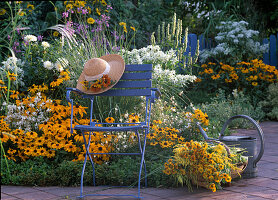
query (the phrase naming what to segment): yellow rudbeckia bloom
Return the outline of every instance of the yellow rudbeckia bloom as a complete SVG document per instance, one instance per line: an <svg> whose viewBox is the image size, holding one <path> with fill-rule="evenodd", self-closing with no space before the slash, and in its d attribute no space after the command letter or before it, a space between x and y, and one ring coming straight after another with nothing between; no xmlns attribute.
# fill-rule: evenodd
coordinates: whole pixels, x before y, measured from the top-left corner
<svg viewBox="0 0 278 200"><path fill-rule="evenodd" d="M0 15L4 15L6 12L6 10L2 8L1 10L0 8Z"/></svg>
<svg viewBox="0 0 278 200"><path fill-rule="evenodd" d="M94 24L95 22L96 21L92 18L88 18L87 21L88 24Z"/></svg>

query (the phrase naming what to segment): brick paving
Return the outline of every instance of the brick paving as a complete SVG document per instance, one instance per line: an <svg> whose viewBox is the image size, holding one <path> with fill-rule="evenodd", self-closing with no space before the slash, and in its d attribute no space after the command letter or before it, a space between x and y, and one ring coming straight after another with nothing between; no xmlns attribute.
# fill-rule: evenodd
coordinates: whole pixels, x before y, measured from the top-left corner
<svg viewBox="0 0 278 200"><path fill-rule="evenodd" d="M224 187L223 190L219 190L215 193L203 188L194 188L193 192L189 192L186 187L172 188L143 188L141 191L141 196L143 196L145 200L193 200L197 199L206 200L211 199L226 200L240 200L244 199L257 200L264 200L268 199L273 200L278 200L278 122L262 122L260 124L265 136L265 151L263 157L258 163L258 176L255 178L234 180L230 187ZM34 187L12 186L1 186L1 200L47 200L56 200L75 199L79 194L79 187ZM136 195L138 189L134 188L115 188L93 187L84 187L84 193L87 194L93 193L98 194L110 194L114 193L121 194L131 194ZM127 199L136 199L132 197L119 197L121 198L99 196L99 197L92 196L88 197L85 197L86 200L99 199L112 200ZM243 130L238 129L236 134L256 136L257 132L253 129Z"/></svg>

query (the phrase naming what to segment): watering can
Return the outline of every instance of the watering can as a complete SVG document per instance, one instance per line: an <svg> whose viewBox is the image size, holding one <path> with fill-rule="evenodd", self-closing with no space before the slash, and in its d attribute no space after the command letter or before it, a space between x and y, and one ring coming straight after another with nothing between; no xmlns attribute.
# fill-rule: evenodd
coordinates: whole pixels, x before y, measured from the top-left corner
<svg viewBox="0 0 278 200"><path fill-rule="evenodd" d="M247 178L252 178L257 176L257 164L263 155L264 151L264 135L262 130L256 121L250 117L246 115L235 115L227 120L223 126L219 136L218 140L224 143L228 146L233 146L245 149L243 156L247 156L248 158L248 163L242 175L242 177ZM255 127L259 135L260 143L260 150L258 154L257 145L257 138L256 138L249 136L225 136L224 133L227 127L232 121L233 120L239 118L243 118L249 120ZM197 125L198 127L205 140L216 140L208 137L206 133L198 123Z"/></svg>

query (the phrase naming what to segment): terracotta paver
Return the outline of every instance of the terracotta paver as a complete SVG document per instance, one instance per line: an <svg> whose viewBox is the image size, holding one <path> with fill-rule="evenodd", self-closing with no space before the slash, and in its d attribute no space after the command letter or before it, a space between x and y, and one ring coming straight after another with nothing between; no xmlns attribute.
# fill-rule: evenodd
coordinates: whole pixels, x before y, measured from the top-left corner
<svg viewBox="0 0 278 200"><path fill-rule="evenodd" d="M230 187L224 187L223 190L219 190L215 193L203 188L195 188L190 193L186 187L172 188L141 188L141 195L146 200L193 200L197 199L204 200L212 199L225 200L240 200L244 199L257 200L278 200L278 122L263 122L259 124L264 132L265 140L265 151L263 157L257 164L258 172L258 176L254 178L234 180ZM1 186L1 200L24 200L22 199L31 200L66 200L75 199L80 193L80 187L59 187L55 186L51 187L34 187L12 186ZM84 188L84 194L130 194L137 195L137 188L110 188L86 186ZM137 199L132 197L90 196L83 198L86 200L94 200L98 199L109 200L130 200ZM256 130L246 130L238 129L235 134L244 135L248 135L256 137L257 133Z"/></svg>

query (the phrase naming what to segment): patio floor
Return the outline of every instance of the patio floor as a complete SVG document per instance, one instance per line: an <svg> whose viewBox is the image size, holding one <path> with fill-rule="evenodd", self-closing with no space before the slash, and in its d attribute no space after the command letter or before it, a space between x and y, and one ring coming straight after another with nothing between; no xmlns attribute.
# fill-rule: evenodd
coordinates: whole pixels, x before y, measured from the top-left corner
<svg viewBox="0 0 278 200"><path fill-rule="evenodd" d="M171 188L143 188L141 191L144 200L156 200L160 199L165 200L165 199L169 200L220 199L218 200L233 199L239 200L246 199L256 200L267 199L274 199L278 200L278 122L263 122L259 124L263 130L265 137L265 151L262 158L258 163L258 175L256 178L246 179L240 179L232 182L231 186L225 188L214 193L208 190L201 188L194 189L194 192L188 192L187 187ZM24 199L29 200L52 200L75 199L79 194L79 187L34 187L12 186L1 186L1 200L20 200ZM107 194L117 193L118 194L132 194L136 195L137 189L135 188L115 188L93 187L84 187L84 193ZM111 197L95 197L90 196L83 199L103 199L107 200L109 199L113 200L120 199L136 199L132 197L123 197L119 198ZM239 133L245 135L250 135L257 134L256 130L251 129L249 130L238 130Z"/></svg>

